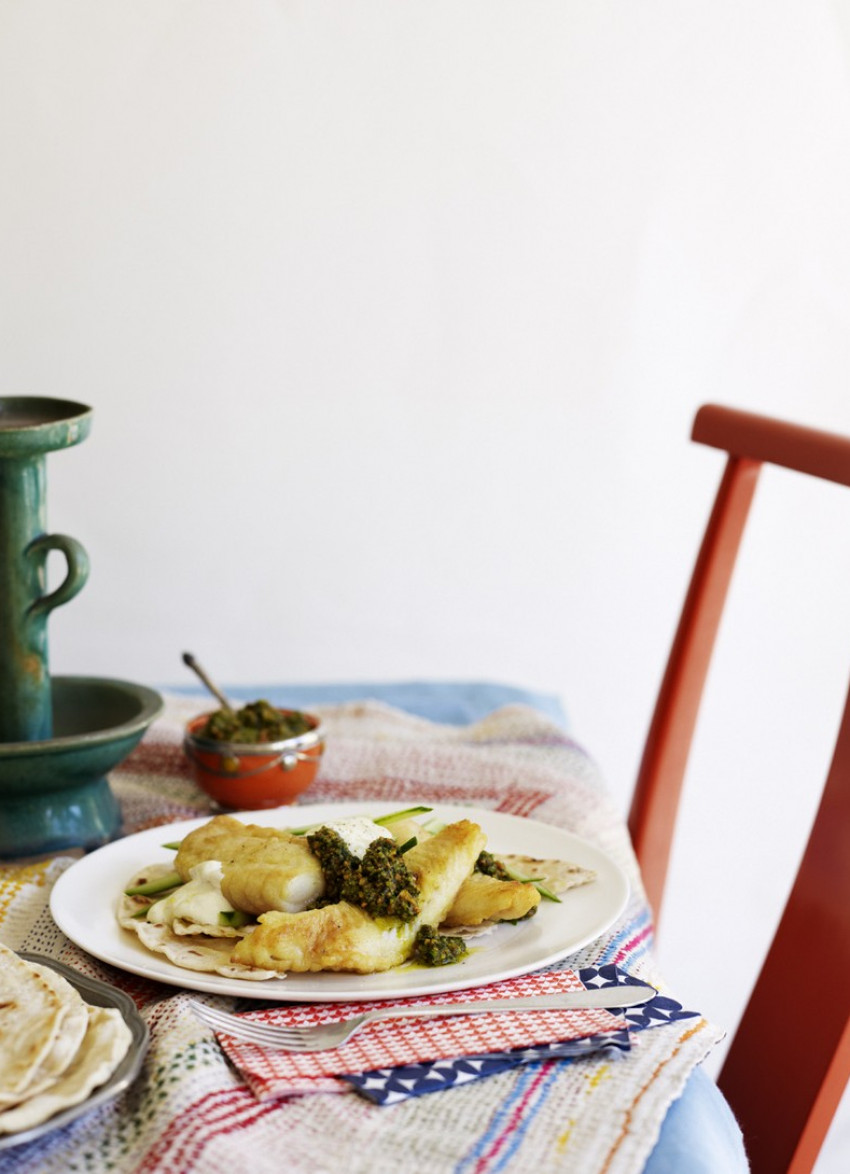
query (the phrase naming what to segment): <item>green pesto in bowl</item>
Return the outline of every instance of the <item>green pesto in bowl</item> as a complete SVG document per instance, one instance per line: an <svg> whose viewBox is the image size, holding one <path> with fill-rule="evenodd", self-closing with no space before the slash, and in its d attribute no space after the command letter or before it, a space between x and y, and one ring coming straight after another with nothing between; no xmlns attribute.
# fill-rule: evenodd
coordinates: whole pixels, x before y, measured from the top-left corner
<svg viewBox="0 0 850 1174"><path fill-rule="evenodd" d="M314 722L300 711L277 709L264 699L250 703L237 710L220 709L210 714L204 726L195 731L195 735L207 741L244 744L260 744L280 742L309 732L314 726Z"/></svg>

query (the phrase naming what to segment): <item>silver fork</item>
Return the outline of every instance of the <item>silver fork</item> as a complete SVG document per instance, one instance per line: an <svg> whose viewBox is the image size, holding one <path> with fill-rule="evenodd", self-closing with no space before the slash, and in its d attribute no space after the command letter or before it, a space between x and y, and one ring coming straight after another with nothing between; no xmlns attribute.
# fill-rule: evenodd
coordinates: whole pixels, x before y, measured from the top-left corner
<svg viewBox="0 0 850 1174"><path fill-rule="evenodd" d="M634 1006L647 1002L657 994L656 988L643 984L625 984L620 986L564 992L557 994L421 1006L411 1005L383 1008L360 1014L337 1023L299 1026L288 1026L258 1023L192 1000L190 1005L197 1018L214 1030L265 1048L294 1052L308 1052L332 1049L344 1045L363 1025L380 1020L408 1018L433 1018L456 1015L586 1008L608 1008Z"/></svg>

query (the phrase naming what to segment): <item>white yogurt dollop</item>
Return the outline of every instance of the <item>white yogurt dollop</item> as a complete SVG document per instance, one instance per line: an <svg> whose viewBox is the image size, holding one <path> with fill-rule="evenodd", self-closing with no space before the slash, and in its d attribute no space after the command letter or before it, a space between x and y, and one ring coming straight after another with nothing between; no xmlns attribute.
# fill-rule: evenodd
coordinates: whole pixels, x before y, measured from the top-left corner
<svg viewBox="0 0 850 1174"><path fill-rule="evenodd" d="M147 920L160 924L171 925L176 918L204 925L217 925L219 912L233 912L234 908L221 892L223 873L221 861L210 860L194 865L189 872L191 879L168 896L152 904L147 911Z"/></svg>
<svg viewBox="0 0 850 1174"><path fill-rule="evenodd" d="M354 816L343 819L326 822L322 826L337 833L353 855L361 859L372 842L381 838L393 839L391 832L364 816Z"/></svg>

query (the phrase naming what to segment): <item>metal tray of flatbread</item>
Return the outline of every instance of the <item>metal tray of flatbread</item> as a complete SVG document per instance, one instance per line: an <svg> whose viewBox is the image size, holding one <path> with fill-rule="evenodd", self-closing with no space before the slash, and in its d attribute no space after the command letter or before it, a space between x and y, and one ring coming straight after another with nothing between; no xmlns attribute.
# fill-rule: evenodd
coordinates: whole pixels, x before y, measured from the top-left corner
<svg viewBox="0 0 850 1174"><path fill-rule="evenodd" d="M62 976L77 990L84 1001L94 1006L115 1008L121 1013L131 1033L132 1040L126 1054L108 1080L97 1088L83 1101L58 1112L44 1122L25 1130L0 1136L0 1151L25 1144L63 1126L124 1092L133 1083L139 1072L149 1043L149 1032L146 1024L137 1011L132 999L117 988L85 975L49 957L33 953L17 952L21 959L47 966Z"/></svg>

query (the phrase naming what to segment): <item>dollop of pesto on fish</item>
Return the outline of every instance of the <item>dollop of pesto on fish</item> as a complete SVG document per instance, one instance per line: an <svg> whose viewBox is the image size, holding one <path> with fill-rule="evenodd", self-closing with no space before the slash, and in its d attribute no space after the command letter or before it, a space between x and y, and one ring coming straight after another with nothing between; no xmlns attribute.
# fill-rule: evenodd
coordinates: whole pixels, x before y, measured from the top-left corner
<svg viewBox="0 0 850 1174"><path fill-rule="evenodd" d="M431 967L451 964L468 953L464 939L458 936L442 934L434 927L426 924L419 929L414 942L412 960Z"/></svg>
<svg viewBox="0 0 850 1174"><path fill-rule="evenodd" d="M319 861L325 880L325 890L316 907L346 901L362 909L372 917L394 917L404 922L413 921L420 912L418 903L419 889L395 842L388 838L374 839L361 858L352 853L336 831L323 826L307 836L309 846Z"/></svg>
<svg viewBox="0 0 850 1174"><path fill-rule="evenodd" d="M506 866L488 851L482 850L477 858L474 870L496 879L506 881L514 879Z"/></svg>

